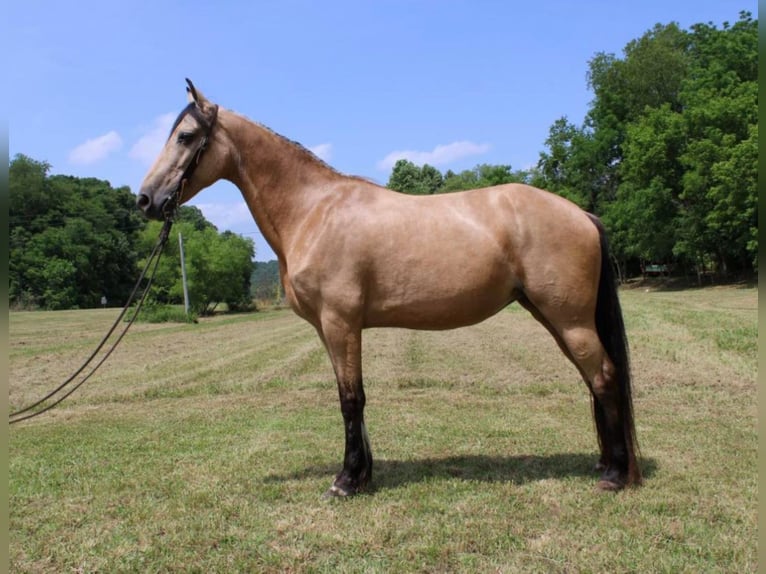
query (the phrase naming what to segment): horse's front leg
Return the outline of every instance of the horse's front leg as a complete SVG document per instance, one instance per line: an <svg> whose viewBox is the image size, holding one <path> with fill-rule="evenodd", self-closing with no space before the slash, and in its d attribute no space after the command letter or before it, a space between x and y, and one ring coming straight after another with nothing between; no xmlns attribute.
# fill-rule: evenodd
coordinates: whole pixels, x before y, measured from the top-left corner
<svg viewBox="0 0 766 574"><path fill-rule="evenodd" d="M351 326L349 322L336 317L323 317L320 334L329 354L336 376L345 433L345 451L342 471L337 476L325 496L347 496L355 494L364 488L371 480L372 472L372 455L363 416L365 397L362 380L361 355L361 328Z"/></svg>

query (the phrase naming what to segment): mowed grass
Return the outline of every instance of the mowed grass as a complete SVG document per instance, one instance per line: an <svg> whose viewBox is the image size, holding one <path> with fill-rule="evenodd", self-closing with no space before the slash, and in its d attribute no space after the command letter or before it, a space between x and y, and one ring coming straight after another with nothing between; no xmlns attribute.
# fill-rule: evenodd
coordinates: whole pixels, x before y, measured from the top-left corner
<svg viewBox="0 0 766 574"><path fill-rule="evenodd" d="M322 500L344 453L342 423L331 367L312 328L287 311L204 318L198 325L137 324L99 372L62 406L37 419L10 427L10 568L16 572L755 572L757 567L756 289L715 288L675 292L625 291L621 294L633 358L635 411L646 485L613 495L594 492L597 451L586 388L545 330L515 304L479 326L448 332L366 330L364 344L367 421L376 462L370 492L348 500ZM10 401L12 410L45 393L71 373L90 352L117 314L114 310L10 314Z"/></svg>

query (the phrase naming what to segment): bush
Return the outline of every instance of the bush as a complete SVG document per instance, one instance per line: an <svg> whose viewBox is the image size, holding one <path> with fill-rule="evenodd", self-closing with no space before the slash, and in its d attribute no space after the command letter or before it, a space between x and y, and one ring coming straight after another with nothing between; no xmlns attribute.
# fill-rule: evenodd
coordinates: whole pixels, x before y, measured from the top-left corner
<svg viewBox="0 0 766 574"><path fill-rule="evenodd" d="M182 307L160 304L145 303L139 313L135 320L138 322L153 323L171 322L188 323L197 323L198 319L197 314L191 311L187 316ZM125 321L130 321L135 313L135 309L132 309L132 313L126 314Z"/></svg>

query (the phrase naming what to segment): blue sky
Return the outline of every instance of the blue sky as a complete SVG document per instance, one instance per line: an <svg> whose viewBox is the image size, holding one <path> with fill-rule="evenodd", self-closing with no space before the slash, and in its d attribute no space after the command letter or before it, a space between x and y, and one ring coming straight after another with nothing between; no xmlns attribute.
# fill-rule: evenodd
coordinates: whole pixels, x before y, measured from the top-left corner
<svg viewBox="0 0 766 574"><path fill-rule="evenodd" d="M224 1L42 2L10 2L6 15L8 62L6 85L10 158L19 153L52 163L52 173L102 178L137 191L146 170L166 138L170 124L186 102L184 78L188 77L214 102L245 115L310 148L341 172L360 175L385 185L393 163L399 156L457 171L482 163L508 164L517 170L536 164L552 123L562 115L580 124L592 97L586 86L587 62L599 51L621 54L625 44L659 23L676 22L685 29L697 22L735 22L741 9L757 14L756 0L535 1L525 2L477 0L455 1ZM200 193L192 202L221 230L228 229L255 239L258 261L274 258L234 186L223 181Z"/></svg>

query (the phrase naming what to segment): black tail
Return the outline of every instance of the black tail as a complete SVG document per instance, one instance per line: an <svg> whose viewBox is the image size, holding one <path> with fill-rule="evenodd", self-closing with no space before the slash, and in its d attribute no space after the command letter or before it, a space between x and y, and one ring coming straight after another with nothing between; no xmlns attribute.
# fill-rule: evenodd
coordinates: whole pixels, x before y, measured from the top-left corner
<svg viewBox="0 0 766 574"><path fill-rule="evenodd" d="M604 227L596 217L591 217L599 230L602 258L601 271L596 309L596 326L598 335L605 350L615 367L618 396L618 405L619 417L622 422L622 437L610 437L624 443L628 466L627 471L628 484L638 485L642 482L641 472L637 462L637 456L639 449L634 425L629 354L628 345L622 313L617 291L617 286L609 255L609 247ZM606 428L606 420L603 407L594 396L594 415L600 444L604 447L603 442L609 434Z"/></svg>

